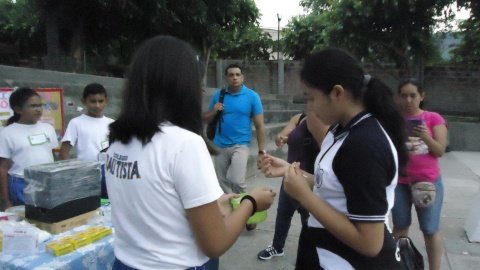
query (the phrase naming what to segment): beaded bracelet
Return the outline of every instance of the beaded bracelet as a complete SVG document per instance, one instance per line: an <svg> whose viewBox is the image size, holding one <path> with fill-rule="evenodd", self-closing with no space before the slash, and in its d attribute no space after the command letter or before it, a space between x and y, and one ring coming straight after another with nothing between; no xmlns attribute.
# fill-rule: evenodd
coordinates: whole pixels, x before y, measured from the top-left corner
<svg viewBox="0 0 480 270"><path fill-rule="evenodd" d="M253 209L251 216L252 216L256 213L257 209L257 205L256 201L253 197L249 195L244 195L246 196L243 196L240 202L240 203L244 200L248 200L252 203Z"/></svg>

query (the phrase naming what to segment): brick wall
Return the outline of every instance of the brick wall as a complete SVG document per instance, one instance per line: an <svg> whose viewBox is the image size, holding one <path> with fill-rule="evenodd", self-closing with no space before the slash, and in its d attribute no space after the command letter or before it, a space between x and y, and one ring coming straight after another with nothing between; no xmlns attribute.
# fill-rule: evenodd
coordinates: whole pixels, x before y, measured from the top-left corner
<svg viewBox="0 0 480 270"><path fill-rule="evenodd" d="M424 73L425 83L425 89L427 94L426 107L432 110L438 111L446 114L472 116L480 117L480 67L456 66L434 66L426 68Z"/></svg>
<svg viewBox="0 0 480 270"><path fill-rule="evenodd" d="M430 66L425 68L423 76L424 78L424 87L426 94L425 108L430 110L437 111L443 114L480 117L480 67L456 66ZM252 61L248 62L242 61L228 60L224 66L234 62L242 65L246 79L246 84L251 87L262 93L269 93L273 94L277 93L278 88L277 75L277 65L276 61ZM301 61L285 61L285 93L295 95L301 93L301 86L299 76L301 65ZM365 70L370 74L381 79L395 91L401 79L398 71L393 65L384 65L380 66L366 65ZM216 87L215 76L216 72L214 61L209 68L209 74L207 85L211 87Z"/></svg>

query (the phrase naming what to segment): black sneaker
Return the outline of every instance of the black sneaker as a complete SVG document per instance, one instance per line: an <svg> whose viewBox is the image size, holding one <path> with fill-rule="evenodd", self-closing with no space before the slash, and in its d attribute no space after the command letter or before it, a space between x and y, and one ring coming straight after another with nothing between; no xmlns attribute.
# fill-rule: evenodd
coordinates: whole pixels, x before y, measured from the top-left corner
<svg viewBox="0 0 480 270"><path fill-rule="evenodd" d="M246 229L247 231L251 231L255 229L256 229L257 225L258 224L246 224Z"/></svg>
<svg viewBox="0 0 480 270"><path fill-rule="evenodd" d="M283 250L279 251L275 249L272 245L269 245L267 248L259 252L258 255L257 255L259 259L264 260L268 260L272 258L274 256L283 256L284 254Z"/></svg>

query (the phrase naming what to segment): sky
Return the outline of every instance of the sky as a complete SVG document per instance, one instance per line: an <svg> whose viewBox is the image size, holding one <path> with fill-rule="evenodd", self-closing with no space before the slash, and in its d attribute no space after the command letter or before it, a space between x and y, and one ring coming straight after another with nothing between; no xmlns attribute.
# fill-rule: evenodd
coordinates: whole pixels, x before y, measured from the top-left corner
<svg viewBox="0 0 480 270"><path fill-rule="evenodd" d="M260 11L261 15L260 22L260 26L264 28L271 28L276 29L278 24L277 13L280 15L281 19L280 24L281 29L286 26L290 18L296 15L305 14L304 10L299 4L300 0L255 0L255 2ZM464 19L468 17L469 13L467 10L464 9L457 13L456 19ZM441 30L442 25L438 26Z"/></svg>
<svg viewBox="0 0 480 270"><path fill-rule="evenodd" d="M254 0L261 13L260 24L261 27L270 28L276 29L278 24L277 13L280 15L281 19L280 24L281 29L286 26L290 18L296 15L304 14L303 8L299 4L299 0Z"/></svg>

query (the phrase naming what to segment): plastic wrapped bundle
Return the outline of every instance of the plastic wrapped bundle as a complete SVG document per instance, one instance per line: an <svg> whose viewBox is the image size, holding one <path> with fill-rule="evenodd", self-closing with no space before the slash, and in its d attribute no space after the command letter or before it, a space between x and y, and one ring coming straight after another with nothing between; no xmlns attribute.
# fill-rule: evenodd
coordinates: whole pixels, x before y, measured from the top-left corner
<svg viewBox="0 0 480 270"><path fill-rule="evenodd" d="M32 166L25 169L25 181L28 183L24 190L26 207L26 217L41 221L50 222L54 222L65 219L91 211L99 207L100 201L101 177L101 166L99 162L89 161L83 161L73 159Z"/></svg>

